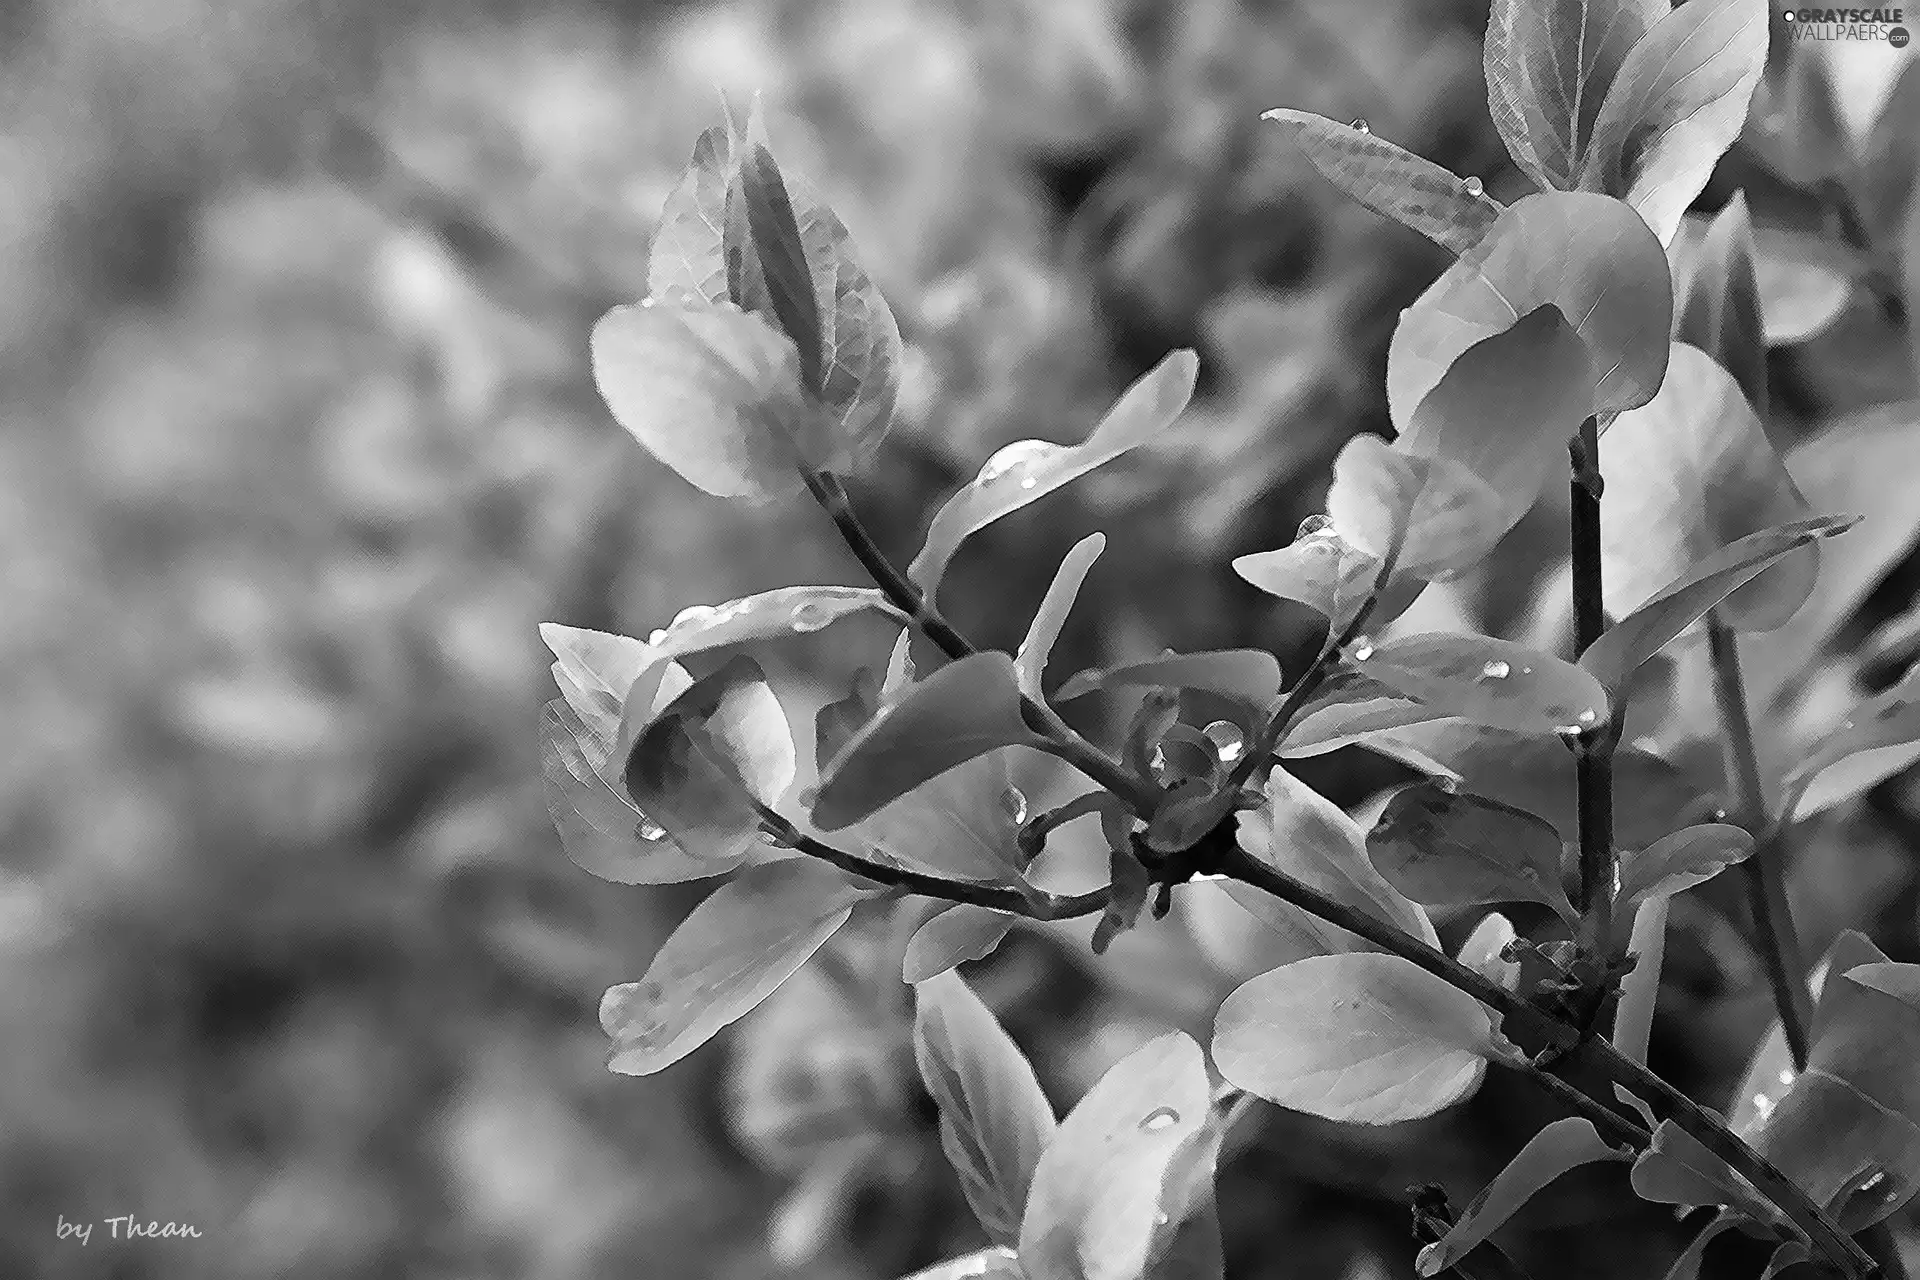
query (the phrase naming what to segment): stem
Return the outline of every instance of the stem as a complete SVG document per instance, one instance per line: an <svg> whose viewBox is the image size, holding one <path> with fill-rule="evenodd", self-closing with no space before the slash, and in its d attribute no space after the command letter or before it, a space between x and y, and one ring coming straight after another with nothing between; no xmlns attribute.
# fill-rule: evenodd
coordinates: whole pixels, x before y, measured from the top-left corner
<svg viewBox="0 0 1920 1280"><path fill-rule="evenodd" d="M951 659L959 660L977 652L976 646L946 620L932 600L886 557L859 519L839 479L829 473L808 470L803 473L811 493L835 523L847 545L891 603ZM1132 775L1122 764L1077 733L1046 703L1022 694L1021 701L1024 718L1048 739L1047 748L1125 801L1136 812L1147 817L1157 808L1161 792L1153 782Z"/></svg>
<svg viewBox="0 0 1920 1280"><path fill-rule="evenodd" d="M1461 1280L1530 1280L1528 1274L1502 1250L1490 1241L1484 1241L1444 1272ZM1423 1246L1437 1243L1455 1224L1455 1218L1444 1198L1444 1192L1435 1186L1431 1199L1416 1190L1413 1237Z"/></svg>
<svg viewBox="0 0 1920 1280"><path fill-rule="evenodd" d="M1614 847L1612 757L1620 725L1611 723L1575 738L1580 876L1574 906L1583 913L1584 941L1603 956L1610 947L1617 854ZM1570 532L1576 653L1584 652L1606 629L1602 569L1599 449L1597 418L1590 416L1583 422L1571 450L1572 470Z"/></svg>
<svg viewBox="0 0 1920 1280"><path fill-rule="evenodd" d="M1753 923L1754 945L1763 957L1776 1008L1797 1070L1805 1070L1809 1047L1810 1005L1798 939L1785 889L1781 835L1785 824L1769 823L1735 633L1715 614L1709 614L1708 629L1715 695L1722 729L1722 743L1732 820L1756 839L1755 849L1741 865Z"/></svg>

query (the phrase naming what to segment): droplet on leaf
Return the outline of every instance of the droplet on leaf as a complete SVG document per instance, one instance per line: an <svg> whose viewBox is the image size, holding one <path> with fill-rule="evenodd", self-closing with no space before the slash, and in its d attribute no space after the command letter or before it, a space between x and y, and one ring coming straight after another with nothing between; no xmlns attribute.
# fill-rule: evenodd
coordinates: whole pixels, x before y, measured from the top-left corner
<svg viewBox="0 0 1920 1280"><path fill-rule="evenodd" d="M667 833L664 828L643 815L635 827L634 833L637 839L649 843L658 842L666 838Z"/></svg>
<svg viewBox="0 0 1920 1280"><path fill-rule="evenodd" d="M1783 1069L1778 1076L1778 1081L1781 1086L1791 1086L1796 1078L1795 1073L1790 1069Z"/></svg>
<svg viewBox="0 0 1920 1280"><path fill-rule="evenodd" d="M1370 124L1363 118L1351 121L1349 127L1362 134L1370 133Z"/></svg>
<svg viewBox="0 0 1920 1280"><path fill-rule="evenodd" d="M1484 189L1482 179L1476 175L1467 177L1464 181L1465 190L1469 195L1477 197L1483 194Z"/></svg>
<svg viewBox="0 0 1920 1280"><path fill-rule="evenodd" d="M1352 656L1355 661L1363 662L1369 660L1373 655L1374 647L1369 637L1361 636L1355 640Z"/></svg>
<svg viewBox="0 0 1920 1280"><path fill-rule="evenodd" d="M830 618L826 609L816 601L802 601L794 606L791 612L789 622L794 631L804 633L817 631L828 625Z"/></svg>
<svg viewBox="0 0 1920 1280"><path fill-rule="evenodd" d="M1021 488L1030 489L1038 483L1038 477L1031 473L1038 464L1060 450L1061 446L1046 441L1030 439L1010 443L992 454L982 468L976 480L977 485L986 486L1009 476L1016 477Z"/></svg>
<svg viewBox="0 0 1920 1280"><path fill-rule="evenodd" d="M1335 535L1334 522L1329 514L1317 513L1308 516L1299 524L1295 541L1318 537L1330 537Z"/></svg>
<svg viewBox="0 0 1920 1280"><path fill-rule="evenodd" d="M1505 679L1510 673L1510 666L1506 661L1497 659L1485 663L1481 671L1481 678L1491 680Z"/></svg>
<svg viewBox="0 0 1920 1280"><path fill-rule="evenodd" d="M1231 764L1240 758L1245 748L1245 735L1239 726L1230 721L1220 720L1208 724L1203 730L1204 735L1214 744L1218 757L1222 763Z"/></svg>
<svg viewBox="0 0 1920 1280"><path fill-rule="evenodd" d="M1014 824L1025 823L1028 813L1028 802L1026 796L1018 787L1010 786L1002 793L1001 802L1003 810Z"/></svg>
<svg viewBox="0 0 1920 1280"><path fill-rule="evenodd" d="M1170 1107L1159 1107L1150 1112L1140 1122L1139 1127L1142 1132L1153 1132L1163 1130L1178 1123L1180 1119L1179 1113Z"/></svg>
<svg viewBox="0 0 1920 1280"><path fill-rule="evenodd" d="M711 606L696 604L681 610L670 623L669 630L698 625L708 621L717 611Z"/></svg>

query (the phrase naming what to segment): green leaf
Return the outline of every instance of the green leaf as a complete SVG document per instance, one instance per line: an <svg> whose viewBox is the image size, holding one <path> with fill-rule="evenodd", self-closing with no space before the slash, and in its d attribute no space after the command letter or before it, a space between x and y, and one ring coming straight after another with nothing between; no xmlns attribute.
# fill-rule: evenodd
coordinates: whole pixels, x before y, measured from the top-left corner
<svg viewBox="0 0 1920 1280"><path fill-rule="evenodd" d="M1729 866L1746 859L1753 851L1753 839L1746 831L1732 825L1715 823L1692 826L1672 834L1643 849L1622 855L1616 897L1623 909L1651 897L1668 897L1708 881Z"/></svg>
<svg viewBox="0 0 1920 1280"><path fill-rule="evenodd" d="M1070 447L1037 440L1020 441L1000 449L988 461L976 479L943 505L932 521L925 544L908 569L909 578L932 597L948 564L965 538L1160 434L1184 411L1194 389L1199 362L1190 350L1171 353L1127 390L1082 443Z"/></svg>
<svg viewBox="0 0 1920 1280"><path fill-rule="evenodd" d="M916 985L915 1058L921 1074L939 1109L942 1147L960 1179L966 1198L992 1242L1004 1246L1017 1244L1036 1169L1057 1128L1056 1118L1027 1060L990 1011L959 976L948 971Z"/></svg>
<svg viewBox="0 0 1920 1280"><path fill-rule="evenodd" d="M1762 1223L1785 1224L1778 1210L1736 1171L1671 1120L1662 1120L1653 1130L1651 1143L1636 1159L1629 1179L1636 1194L1649 1202L1682 1206L1721 1205L1733 1207Z"/></svg>
<svg viewBox="0 0 1920 1280"><path fill-rule="evenodd" d="M1490 1013L1478 1001L1400 956L1375 952L1306 958L1255 978L1230 993L1218 1012L1212 1049L1217 1067L1231 1083L1268 1100L1332 1120L1379 1124L1425 1117L1467 1098L1483 1079L1487 1057L1503 1053Z"/></svg>
<svg viewBox="0 0 1920 1280"><path fill-rule="evenodd" d="M1293 543L1285 548L1238 557L1231 563L1235 572L1253 586L1277 598L1299 602L1333 622L1350 616L1371 590L1379 561L1343 538L1329 516L1312 516L1303 522Z"/></svg>
<svg viewBox="0 0 1920 1280"><path fill-rule="evenodd" d="M1625 57L1594 123L1591 148L1581 168L1580 186L1626 198L1666 244L1673 239L1683 214L1705 185L1720 158L1738 137L1767 58L1769 7L1764 0L1690 0L1659 20Z"/></svg>
<svg viewBox="0 0 1920 1280"><path fill-rule="evenodd" d="M1782 780L1782 814L1789 819L1804 818L1859 794L1900 771L1920 755L1920 669L1918 665L1896 684L1856 706L1848 718L1805 751L1799 764Z"/></svg>
<svg viewBox="0 0 1920 1280"><path fill-rule="evenodd" d="M968 759L923 782L844 829L843 844L859 844L879 862L956 879L1018 885L1023 882L1023 859L1018 847L1019 818L1026 802L1012 784L1006 752L994 750Z"/></svg>
<svg viewBox="0 0 1920 1280"><path fill-rule="evenodd" d="M1416 1270L1422 1277L1435 1277L1459 1261L1513 1217L1535 1194L1566 1172L1589 1163L1632 1158L1603 1141L1591 1121L1573 1116L1552 1122L1535 1134L1480 1193L1445 1236L1419 1251Z"/></svg>
<svg viewBox="0 0 1920 1280"><path fill-rule="evenodd" d="M1276 123L1322 175L1363 206L1395 220L1458 255L1468 251L1493 224L1505 207L1483 193L1477 180L1467 180L1371 133L1314 114L1286 109L1264 111L1261 118Z"/></svg>
<svg viewBox="0 0 1920 1280"><path fill-rule="evenodd" d="M1711 553L1620 622L1611 627L1581 654L1579 664L1598 679L1616 704L1622 700L1635 671L1719 603L1783 557L1815 540L1845 532L1855 521L1836 517L1817 517L1750 533Z"/></svg>
<svg viewBox="0 0 1920 1280"><path fill-rule="evenodd" d="M1355 651L1355 667L1362 673L1441 714L1511 731L1572 733L1595 728L1607 718L1609 704L1605 689L1589 672L1573 664L1510 642L1486 636L1435 632L1408 636Z"/></svg>
<svg viewBox="0 0 1920 1280"><path fill-rule="evenodd" d="M860 731L833 762L826 767L810 817L825 832L852 825L929 780L977 756L1008 745L1033 745L1041 741L1024 719L1012 659L1002 652L983 652L958 660L911 686Z"/></svg>
<svg viewBox="0 0 1920 1280"><path fill-rule="evenodd" d="M1486 37L1483 65L1491 115L1516 164L1542 189L1574 189L1608 90L1633 47L1666 11L1660 0L1494 0Z"/></svg>
<svg viewBox="0 0 1920 1280"><path fill-rule="evenodd" d="M811 860L789 859L749 868L705 899L668 938L640 981L608 988L600 1005L600 1023L613 1042L608 1064L614 1072L635 1075L654 1074L680 1059L758 1005L819 949L848 918L853 906L868 894L832 867Z"/></svg>
<svg viewBox="0 0 1920 1280"><path fill-rule="evenodd" d="M832 466L836 445L818 408L810 404L802 391L796 354L790 341L758 318L728 304L705 306L644 303L613 308L594 326L591 342L594 379L613 416L652 454L706 493L762 501L800 490L803 466Z"/></svg>
<svg viewBox="0 0 1920 1280"><path fill-rule="evenodd" d="M822 385L823 332L819 301L791 201L775 160L765 146L752 142L741 159L740 176L749 227L774 314L797 350L802 385L817 395Z"/></svg>
<svg viewBox="0 0 1920 1280"><path fill-rule="evenodd" d="M1186 654L1171 654L1102 670L1079 672L1061 685L1054 695L1055 702L1066 702L1099 690L1126 688L1202 689L1256 708L1264 708L1280 689L1282 674L1278 660L1266 652L1247 648Z"/></svg>
<svg viewBox="0 0 1920 1280"><path fill-rule="evenodd" d="M1050 655L1088 573L1105 547L1105 536L1095 532L1078 542L1063 559L1016 655L1015 663L1020 691L1037 701L1042 697L1041 682Z"/></svg>
<svg viewBox="0 0 1920 1280"><path fill-rule="evenodd" d="M727 188L731 169L731 149L727 131L718 125L700 133L690 162L664 206L651 243L648 266L648 293L655 301L676 304L715 304L730 301L724 245Z"/></svg>
<svg viewBox="0 0 1920 1280"><path fill-rule="evenodd" d="M1034 1175L1018 1248L1023 1267L1038 1280L1138 1280L1151 1261L1161 1232L1154 1219L1166 1205L1170 1184L1180 1190L1191 1176L1192 1141L1209 1123L1210 1089L1201 1049L1189 1036L1176 1033L1156 1038L1115 1064L1071 1111L1042 1156Z"/></svg>
<svg viewBox="0 0 1920 1280"><path fill-rule="evenodd" d="M1671 895L1659 895L1640 902L1634 910L1628 953L1636 958L1636 965L1622 979L1611 1040L1616 1048L1632 1061L1644 1065L1649 1051L1652 1024L1658 999Z"/></svg>
<svg viewBox="0 0 1920 1280"><path fill-rule="evenodd" d="M945 1261L901 1279L904 1280L1029 1280L1027 1273L1023 1271L1014 1252L998 1246Z"/></svg>
<svg viewBox="0 0 1920 1280"><path fill-rule="evenodd" d="M1015 919L1012 914L962 902L946 908L922 924L909 941L903 960L903 980L911 984L922 982L949 971L959 964L983 958L994 950L1009 931Z"/></svg>
<svg viewBox="0 0 1920 1280"><path fill-rule="evenodd" d="M1674 342L1670 373L1654 402L1618 417L1601 448L1603 567L1608 611L1623 617L1702 561L1747 535L1807 518L1812 513L1733 378L1701 350ZM1769 630L1783 623L1809 597L1819 565L1818 550L1811 545L1796 551L1729 596L1718 607L1729 625L1745 630Z"/></svg>
<svg viewBox="0 0 1920 1280"><path fill-rule="evenodd" d="M1396 792L1367 838L1367 849L1374 867L1400 892L1425 907L1461 907L1491 903L1523 901L1542 903L1570 922L1578 919L1561 886L1562 841L1553 827L1533 815L1489 799L1455 791L1432 782L1420 782Z"/></svg>
<svg viewBox="0 0 1920 1280"><path fill-rule="evenodd" d="M1754 264L1755 241L1744 190L1735 196L1696 239L1683 235L1675 240L1671 255L1675 284L1675 311L1671 337L1703 350L1731 373L1759 417L1766 419L1769 405L1766 363L1766 340Z"/></svg>
<svg viewBox="0 0 1920 1280"><path fill-rule="evenodd" d="M1667 366L1667 334L1672 304L1672 279L1662 246L1634 210L1619 201L1589 193L1549 192L1526 197L1512 204L1480 242L1434 282L1401 318L1389 349L1387 387L1392 420L1402 430L1409 428L1415 411L1461 354L1546 304L1556 305L1586 344L1596 380L1587 412L1604 413L1647 403L1660 388Z"/></svg>
<svg viewBox="0 0 1920 1280"><path fill-rule="evenodd" d="M651 719L639 733L624 768L624 782L636 805L684 848L720 859L739 857L755 848L762 826L760 805L773 805L791 786L795 771L794 744L785 714L755 661L738 655L716 672L694 683Z"/></svg>
<svg viewBox="0 0 1920 1280"><path fill-rule="evenodd" d="M1337 458L1327 504L1336 529L1344 539L1379 562L1397 548L1395 577L1429 578L1451 576L1479 561L1505 531L1501 526L1503 500L1483 479L1451 459L1415 457L1375 436L1363 434L1350 439Z"/></svg>

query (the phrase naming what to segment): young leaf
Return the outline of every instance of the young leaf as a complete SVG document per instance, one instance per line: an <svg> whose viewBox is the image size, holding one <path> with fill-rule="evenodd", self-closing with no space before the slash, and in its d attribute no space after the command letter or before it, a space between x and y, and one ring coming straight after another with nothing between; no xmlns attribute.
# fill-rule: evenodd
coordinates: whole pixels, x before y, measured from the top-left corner
<svg viewBox="0 0 1920 1280"><path fill-rule="evenodd" d="M1484 1076L1487 1057L1503 1053L1490 1014L1477 1000L1399 956L1375 952L1307 958L1252 979L1229 995L1217 1014L1213 1046L1215 1063L1229 1082L1268 1100L1332 1120L1378 1124L1426 1117L1469 1096Z"/></svg>
<svg viewBox="0 0 1920 1280"><path fill-rule="evenodd" d="M1277 658L1261 650L1237 649L1185 654L1173 654L1105 669L1079 672L1060 686L1053 700L1063 703L1099 690L1125 688L1203 689L1254 707L1264 707L1280 689L1282 674Z"/></svg>
<svg viewBox="0 0 1920 1280"><path fill-rule="evenodd" d="M539 629L543 641L556 657L551 669L557 685L575 715L611 740L616 734L629 694L650 704L667 667L645 642L626 636L544 622ZM649 682L635 686L645 674Z"/></svg>
<svg viewBox="0 0 1920 1280"><path fill-rule="evenodd" d="M922 1076L939 1109L942 1146L981 1225L995 1244L1012 1247L1018 1240L1037 1164L1058 1126L1053 1112L1026 1058L991 1013L960 977L948 971L916 985L915 1058Z"/></svg>
<svg viewBox="0 0 1920 1280"><path fill-rule="evenodd" d="M1648 898L1667 897L1706 882L1728 867L1747 858L1753 851L1753 839L1745 830L1726 824L1701 824L1678 831L1637 852L1629 852L1621 858L1616 896L1622 910Z"/></svg>
<svg viewBox="0 0 1920 1280"><path fill-rule="evenodd" d="M913 684L861 730L825 770L812 811L812 821L824 831L835 831L862 820L925 782L973 758L1007 745L1034 745L1040 738L1024 721L1012 660L1002 652L980 652L951 663L925 680Z"/></svg>
<svg viewBox="0 0 1920 1280"><path fill-rule="evenodd" d="M1480 242L1435 281L1401 318L1388 352L1387 391L1392 420L1403 431L1410 426L1415 411L1462 353L1548 303L1557 306L1586 344L1595 381L1587 413L1602 413L1634 407L1652 399L1666 374L1673 283L1663 249L1641 218L1624 203L1591 193L1549 192L1526 197L1512 204Z"/></svg>
<svg viewBox="0 0 1920 1280"><path fill-rule="evenodd" d="M1649 1202L1682 1206L1721 1205L1733 1207L1762 1223L1785 1223L1778 1210L1736 1171L1670 1119L1661 1121L1653 1130L1652 1141L1635 1162L1629 1179L1636 1194Z"/></svg>
<svg viewBox="0 0 1920 1280"><path fill-rule="evenodd" d="M1275 597L1302 603L1332 621L1350 616L1357 603L1369 593L1378 570L1378 559L1349 543L1334 527L1330 516L1314 516L1303 522L1294 542L1284 548L1240 557L1231 562L1235 573L1254 586Z"/></svg>
<svg viewBox="0 0 1920 1280"><path fill-rule="evenodd" d="M1356 669L1441 715L1458 717L1486 726L1524 732L1576 732L1596 727L1607 718L1609 703L1605 690L1590 673L1576 665L1504 640L1483 636L1436 632L1408 636L1355 652Z"/></svg>
<svg viewBox="0 0 1920 1280"><path fill-rule="evenodd" d="M1006 752L995 750L967 759L921 783L844 829L849 841L865 846L877 860L954 879L1017 884L1022 880L1023 860L1018 847L1018 831L1024 814L1025 798L1012 784Z"/></svg>
<svg viewBox="0 0 1920 1280"><path fill-rule="evenodd" d="M1616 1049L1634 1062L1644 1065L1649 1051L1652 1024L1658 997L1671 895L1659 895L1640 902L1634 912L1628 952L1637 959L1635 965L1622 980L1611 1039Z"/></svg>
<svg viewBox="0 0 1920 1280"><path fill-rule="evenodd" d="M1904 768L1920 751L1920 665L1896 684L1859 704L1843 723L1813 745L1782 782L1782 813L1788 819L1807 816L1860 793ZM1820 784L1818 796L1813 794L1816 782Z"/></svg>
<svg viewBox="0 0 1920 1280"><path fill-rule="evenodd" d="M1322 175L1363 206L1395 220L1458 255L1467 252L1495 222L1505 207L1483 193L1479 181L1461 177L1373 134L1314 114L1284 108L1264 111L1261 118L1276 123Z"/></svg>
<svg viewBox="0 0 1920 1280"><path fill-rule="evenodd" d="M930 596L934 594L948 563L965 538L1160 434L1181 414L1192 395L1199 365L1191 351L1178 351L1166 357L1128 389L1082 443L1070 447L1037 440L1016 442L994 453L975 480L943 505L932 521L925 544L908 569L909 578Z"/></svg>
<svg viewBox="0 0 1920 1280"><path fill-rule="evenodd" d="M1114 1065L1072 1110L1042 1156L1034 1175L1018 1248L1023 1267L1033 1276L1065 1280L1138 1280L1151 1260L1160 1232L1155 1220L1166 1200L1170 1181L1190 1178L1191 1141L1209 1123L1210 1089L1201 1049L1190 1037L1176 1033L1154 1039Z"/></svg>
<svg viewBox="0 0 1920 1280"><path fill-rule="evenodd" d="M849 917L852 907L867 895L833 867L812 860L790 859L751 867L710 895L688 916L662 946L641 981L608 988L600 1005L600 1023L613 1042L608 1064L611 1071L642 1076L662 1070L753 1009L814 954Z"/></svg>
<svg viewBox="0 0 1920 1280"><path fill-rule="evenodd" d="M1609 612L1624 617L1699 562L1748 534L1805 519L1812 513L1733 378L1701 350L1674 342L1670 372L1655 401L1616 418L1601 451L1604 584ZM1769 630L1785 621L1810 595L1819 563L1817 547L1800 548L1727 597L1718 607L1728 624L1746 630Z"/></svg>
<svg viewBox="0 0 1920 1280"><path fill-rule="evenodd" d="M758 318L728 303L708 306L645 303L614 308L595 324L591 339L593 378L614 417L652 454L706 493L763 501L802 489L802 466L833 466L835 445L819 410L807 401L800 382L797 356L791 342Z"/></svg>
<svg viewBox="0 0 1920 1280"><path fill-rule="evenodd" d="M1632 48L1666 11L1658 0L1494 0L1486 37L1483 63L1491 115L1516 164L1543 190L1575 188L1607 91Z"/></svg>
<svg viewBox="0 0 1920 1280"><path fill-rule="evenodd" d="M664 206L651 243L648 266L648 294L658 302L673 304L715 304L730 301L724 246L726 194L731 166L731 149L727 130L717 125L700 133L690 162Z"/></svg>
<svg viewBox="0 0 1920 1280"><path fill-rule="evenodd" d="M1563 1174L1582 1165L1605 1160L1623 1160L1632 1158L1603 1141L1590 1120L1570 1116L1550 1123L1533 1136L1484 1189L1444 1237L1420 1250L1415 1267L1422 1277L1436 1276L1464 1257L1506 1223L1533 1196Z"/></svg>
<svg viewBox="0 0 1920 1280"><path fill-rule="evenodd" d="M1020 691L1037 701L1042 697L1041 680L1053 647L1090 569L1104 549L1105 537L1095 532L1078 542L1063 559L1016 655L1015 664Z"/></svg>
<svg viewBox="0 0 1920 1280"><path fill-rule="evenodd" d="M1019 1264L1017 1254L998 1245L940 1263L902 1278L902 1280L1032 1280Z"/></svg>
<svg viewBox="0 0 1920 1280"><path fill-rule="evenodd" d="M1683 235L1674 242L1675 312L1671 335L1704 351L1732 374L1761 420L1768 415L1766 342L1754 265L1755 245L1752 224L1743 190L1735 195L1696 240Z"/></svg>
<svg viewBox="0 0 1920 1280"><path fill-rule="evenodd" d="M1564 919L1578 920L1560 884L1562 844L1556 829L1534 815L1482 797L1460 793L1431 782L1421 782L1396 792L1367 839L1368 854L1376 869L1400 892L1425 907L1459 907L1499 902L1528 901L1547 905Z"/></svg>
<svg viewBox="0 0 1920 1280"><path fill-rule="evenodd" d="M1804 342L1826 330L1845 308L1853 293L1852 279L1831 260L1832 251L1824 242L1782 229L1772 228L1756 232L1755 270L1766 341L1769 346L1788 346Z"/></svg>
<svg viewBox="0 0 1920 1280"><path fill-rule="evenodd" d="M776 162L765 146L751 142L741 160L740 178L749 228L773 312L782 330L795 344L803 386L817 394L822 386L821 357L824 339L819 304L794 209Z"/></svg>
<svg viewBox="0 0 1920 1280"><path fill-rule="evenodd" d="M1378 561L1397 548L1395 576L1426 578L1452 576L1482 559L1502 534L1503 500L1481 477L1451 459L1413 456L1373 435L1353 436L1336 459L1334 477L1327 499L1330 517L1343 538Z"/></svg>
<svg viewBox="0 0 1920 1280"><path fill-rule="evenodd" d="M1015 918L1010 914L971 904L960 903L943 910L922 924L909 941L903 961L903 980L910 984L920 983L944 973L965 962L980 959L991 953L1009 931Z"/></svg>
<svg viewBox="0 0 1920 1280"><path fill-rule="evenodd" d="M1578 664L1596 676L1616 703L1622 699L1634 672L1717 604L1786 555L1818 539L1847 531L1855 521L1836 517L1816 517L1748 534L1715 551L1603 634L1580 655Z"/></svg>
<svg viewBox="0 0 1920 1280"><path fill-rule="evenodd" d="M1625 198L1657 233L1662 244L1672 241L1684 214L1740 131L1767 58L1769 7L1764 0L1690 0L1659 20L1625 57L1594 123L1591 148L1581 168L1580 186Z"/></svg>
<svg viewBox="0 0 1920 1280"><path fill-rule="evenodd" d="M793 205L814 274L824 332L820 401L836 421L851 466L867 461L878 451L895 411L904 354L897 323L884 297L856 258L848 229L804 182L796 181L791 188Z"/></svg>
<svg viewBox="0 0 1920 1280"><path fill-rule="evenodd" d="M1499 912L1491 912L1484 917L1462 945L1457 958L1461 964L1510 991L1519 989L1520 965L1518 961L1507 959L1505 953L1507 946L1516 940L1517 934L1511 922Z"/></svg>
<svg viewBox="0 0 1920 1280"><path fill-rule="evenodd" d="M636 805L686 849L722 859L742 856L756 846L762 823L760 804L772 805L792 785L795 769L794 744L785 714L756 663L738 655L717 672L694 683L643 727L624 765L624 782Z"/></svg>

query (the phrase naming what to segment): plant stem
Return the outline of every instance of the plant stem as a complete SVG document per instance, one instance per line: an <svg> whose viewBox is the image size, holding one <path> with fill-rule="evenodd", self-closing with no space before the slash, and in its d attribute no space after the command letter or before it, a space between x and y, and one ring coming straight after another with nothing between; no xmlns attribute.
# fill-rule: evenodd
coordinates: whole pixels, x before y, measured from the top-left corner
<svg viewBox="0 0 1920 1280"><path fill-rule="evenodd" d="M931 599L886 557L860 520L838 478L829 473L807 470L804 474L810 492L834 522L847 545L891 603L952 660L977 653L976 647L945 619ZM1142 816L1150 815L1158 805L1161 790L1151 781L1134 776L1122 764L1077 733L1044 701L1021 695L1024 719L1048 739L1048 749L1118 796Z"/></svg>
<svg viewBox="0 0 1920 1280"><path fill-rule="evenodd" d="M1616 851L1614 847L1612 758L1620 727L1616 722L1580 734L1575 740L1580 877L1574 905L1583 915L1584 942L1604 955L1611 945L1613 896L1616 876ZM1583 422L1571 449L1572 473L1570 517L1570 545L1576 654L1587 650L1607 628L1603 589L1598 422L1592 415Z"/></svg>
<svg viewBox="0 0 1920 1280"><path fill-rule="evenodd" d="M782 824L781 838L800 853L826 862L865 879L931 898L985 907L1044 921L1061 920L1094 914L1104 909L1110 893L1105 888L1078 895L1029 894L1015 888L977 882L958 881L866 859L801 833L774 813L770 820Z"/></svg>
<svg viewBox="0 0 1920 1280"><path fill-rule="evenodd" d="M1756 839L1755 849L1741 865L1752 918L1755 948L1763 957L1775 1003L1796 1070L1805 1069L1809 1047L1810 1003L1800 949L1784 881L1782 834L1785 825L1769 822L1735 633L1714 613L1708 619L1710 653L1732 820Z"/></svg>

